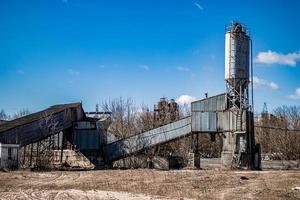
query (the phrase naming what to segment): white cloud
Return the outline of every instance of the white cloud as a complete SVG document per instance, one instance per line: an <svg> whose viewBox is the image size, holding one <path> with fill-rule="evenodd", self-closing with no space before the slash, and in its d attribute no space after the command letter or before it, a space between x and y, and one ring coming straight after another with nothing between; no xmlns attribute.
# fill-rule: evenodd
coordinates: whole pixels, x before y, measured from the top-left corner
<svg viewBox="0 0 300 200"><path fill-rule="evenodd" d="M68 71L67 71L69 75L73 76L77 76L80 75L80 72L73 69L68 69Z"/></svg>
<svg viewBox="0 0 300 200"><path fill-rule="evenodd" d="M255 76L253 78L253 84L254 88L261 87L267 87L272 90L277 90L279 87L279 85L274 82L271 82L264 79L259 78Z"/></svg>
<svg viewBox="0 0 300 200"><path fill-rule="evenodd" d="M203 6L202 6L197 2L195 2L194 5L199 9L202 11L204 10Z"/></svg>
<svg viewBox="0 0 300 200"><path fill-rule="evenodd" d="M297 87L294 93L295 94L288 95L288 98L294 100L300 100L300 86L298 89Z"/></svg>
<svg viewBox="0 0 300 200"><path fill-rule="evenodd" d="M183 106L184 105L188 105L192 103L190 102L196 101L196 98L192 96L186 95L183 95L179 96L176 100L176 101L178 104Z"/></svg>
<svg viewBox="0 0 300 200"><path fill-rule="evenodd" d="M187 67L179 66L178 65L177 70L183 72L187 72L191 70Z"/></svg>
<svg viewBox="0 0 300 200"><path fill-rule="evenodd" d="M140 68L145 70L148 71L150 69L148 65L140 65Z"/></svg>
<svg viewBox="0 0 300 200"><path fill-rule="evenodd" d="M274 90L277 90L279 88L278 84L274 83L275 82L270 82L269 85L270 88Z"/></svg>
<svg viewBox="0 0 300 200"><path fill-rule="evenodd" d="M300 59L300 51L286 54L279 53L270 50L266 52L259 52L255 59L256 64L257 63L268 64L278 64L283 65L296 66L297 61L299 61Z"/></svg>

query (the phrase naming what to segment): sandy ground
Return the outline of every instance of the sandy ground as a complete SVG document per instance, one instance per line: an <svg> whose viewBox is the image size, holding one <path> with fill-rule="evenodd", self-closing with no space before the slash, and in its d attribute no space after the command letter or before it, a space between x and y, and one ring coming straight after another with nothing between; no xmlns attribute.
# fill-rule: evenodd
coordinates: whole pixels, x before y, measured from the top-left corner
<svg viewBox="0 0 300 200"><path fill-rule="evenodd" d="M104 170L102 171L52 172L40 172L18 171L6 173L0 173L0 199L102 199L112 199L116 200L123 199L135 200L170 199L300 199L300 191L292 190L293 187L300 186L300 171L263 171L259 172L249 171L229 171L207 170L188 170L168 171L146 170Z"/></svg>

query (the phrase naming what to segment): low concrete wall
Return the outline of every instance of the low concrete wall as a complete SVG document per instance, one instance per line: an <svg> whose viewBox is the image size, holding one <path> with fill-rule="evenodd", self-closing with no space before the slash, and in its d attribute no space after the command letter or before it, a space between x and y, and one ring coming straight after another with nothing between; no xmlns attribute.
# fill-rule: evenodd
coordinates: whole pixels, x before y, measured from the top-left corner
<svg viewBox="0 0 300 200"><path fill-rule="evenodd" d="M300 169L300 160L298 161L291 161L283 160L285 161L275 160L262 160L262 169L265 170L273 169L278 170L297 169L295 170ZM206 159L201 159L200 164L201 168L205 169L220 168L221 168L221 159L219 158L213 158L209 159L205 158Z"/></svg>
<svg viewBox="0 0 300 200"><path fill-rule="evenodd" d="M270 160L266 161L262 161L262 169L276 169L280 170L293 169L300 169L300 161L292 161L282 160L284 161L276 160Z"/></svg>
<svg viewBox="0 0 300 200"><path fill-rule="evenodd" d="M68 166L72 168L95 169L95 165L92 163L91 163L89 159L84 156L81 152L76 152L72 150L63 150L63 152L62 161L63 165ZM54 166L60 166L61 164L61 151L59 150L55 150L54 153L54 158L53 162Z"/></svg>

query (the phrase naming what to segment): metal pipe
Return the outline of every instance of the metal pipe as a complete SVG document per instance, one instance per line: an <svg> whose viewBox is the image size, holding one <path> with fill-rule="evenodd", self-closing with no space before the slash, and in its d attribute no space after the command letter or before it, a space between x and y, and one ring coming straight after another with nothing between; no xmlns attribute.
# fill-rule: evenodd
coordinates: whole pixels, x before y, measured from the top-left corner
<svg viewBox="0 0 300 200"><path fill-rule="evenodd" d="M30 168L32 165L32 161L33 147L33 143L31 143L31 147L30 158Z"/></svg>
<svg viewBox="0 0 300 200"><path fill-rule="evenodd" d="M62 140L61 149L60 162L62 164L63 157L63 153L64 143L65 137L64 139L65 135L63 131L62 133Z"/></svg>
<svg viewBox="0 0 300 200"><path fill-rule="evenodd" d="M23 148L24 150L23 154L24 152L23 157L23 165L25 165L25 161L26 153L26 147L28 146L24 146Z"/></svg>
<svg viewBox="0 0 300 200"><path fill-rule="evenodd" d="M36 152L37 150L36 155L36 166L38 164L39 160L39 152L40 142L41 141L37 142L37 145Z"/></svg>
<svg viewBox="0 0 300 200"><path fill-rule="evenodd" d="M60 147L60 133L59 131L57 138L57 148L59 151Z"/></svg>
<svg viewBox="0 0 300 200"><path fill-rule="evenodd" d="M194 153L198 154L199 152L199 133L197 133L196 138L197 142L196 140L196 152Z"/></svg>
<svg viewBox="0 0 300 200"><path fill-rule="evenodd" d="M252 47L252 39L250 39L250 57L251 55L250 61L251 77L251 97L252 111L254 114L254 104L253 89L253 62Z"/></svg>

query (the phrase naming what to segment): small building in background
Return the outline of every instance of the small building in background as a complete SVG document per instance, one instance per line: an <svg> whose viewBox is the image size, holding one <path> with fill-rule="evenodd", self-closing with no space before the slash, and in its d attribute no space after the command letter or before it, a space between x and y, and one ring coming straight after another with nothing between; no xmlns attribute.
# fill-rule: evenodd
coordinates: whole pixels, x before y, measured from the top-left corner
<svg viewBox="0 0 300 200"><path fill-rule="evenodd" d="M16 169L18 168L18 164L19 154L18 156L19 150L19 145L17 144L6 144L0 143L0 168L12 169Z"/></svg>

